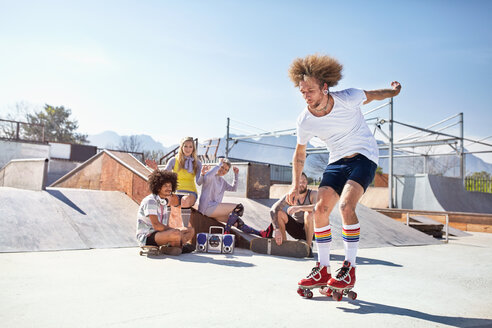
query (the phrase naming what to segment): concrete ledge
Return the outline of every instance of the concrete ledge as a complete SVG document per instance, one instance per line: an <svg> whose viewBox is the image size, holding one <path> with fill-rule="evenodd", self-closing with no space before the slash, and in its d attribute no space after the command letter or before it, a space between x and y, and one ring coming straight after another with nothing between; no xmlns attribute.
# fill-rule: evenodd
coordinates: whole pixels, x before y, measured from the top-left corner
<svg viewBox="0 0 492 328"><path fill-rule="evenodd" d="M46 186L46 182L48 169L48 158L33 158L31 159L15 159L6 164L0 171L0 186L32 190L44 190Z"/></svg>

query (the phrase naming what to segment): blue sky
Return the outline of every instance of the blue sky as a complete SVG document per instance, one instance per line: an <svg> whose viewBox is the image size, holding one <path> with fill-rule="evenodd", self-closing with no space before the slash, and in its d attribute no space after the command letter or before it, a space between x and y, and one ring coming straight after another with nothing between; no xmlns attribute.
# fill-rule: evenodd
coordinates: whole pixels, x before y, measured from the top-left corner
<svg viewBox="0 0 492 328"><path fill-rule="evenodd" d="M177 143L183 136L192 135L202 139L225 135L226 117L266 130L293 129L298 114L304 106L302 98L287 77L287 69L294 58L316 53L333 55L344 65L344 78L335 89L355 87L368 90L387 87L393 79L403 84L402 93L395 100L395 119L420 126L426 126L459 112L465 112L465 134L472 139L492 135L490 97L492 69L492 1L143 1L0 1L0 112L2 117L22 101L39 110L45 103L70 108L79 125L79 132L91 134L112 130L122 135L147 134L167 145ZM492 156L482 156L492 163ZM370 103L364 110L376 107Z"/></svg>

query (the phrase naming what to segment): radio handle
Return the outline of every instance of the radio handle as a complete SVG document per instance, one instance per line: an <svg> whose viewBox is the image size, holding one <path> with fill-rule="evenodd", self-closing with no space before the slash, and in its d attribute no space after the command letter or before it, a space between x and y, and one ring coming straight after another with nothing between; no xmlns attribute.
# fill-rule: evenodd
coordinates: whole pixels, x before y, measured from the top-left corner
<svg viewBox="0 0 492 328"><path fill-rule="evenodd" d="M212 234L212 229L219 229L221 230L221 234L224 234L224 228L219 226L210 226L209 229L209 234Z"/></svg>

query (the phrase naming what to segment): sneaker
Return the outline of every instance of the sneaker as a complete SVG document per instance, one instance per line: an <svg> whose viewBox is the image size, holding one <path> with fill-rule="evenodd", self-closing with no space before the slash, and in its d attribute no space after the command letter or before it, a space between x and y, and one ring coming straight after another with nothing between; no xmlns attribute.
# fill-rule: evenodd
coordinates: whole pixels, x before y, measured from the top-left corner
<svg viewBox="0 0 492 328"><path fill-rule="evenodd" d="M320 266L319 262L317 262L315 267L314 267L309 275L304 279L303 279L298 283L299 287L311 288L318 287L326 286L328 282L331 278L331 273L330 275L328 267L324 266Z"/></svg>
<svg viewBox="0 0 492 328"><path fill-rule="evenodd" d="M191 244L188 243L186 244L182 247L182 254L191 253L191 252L195 251L195 247Z"/></svg>
<svg viewBox="0 0 492 328"><path fill-rule="evenodd" d="M272 225L271 225L265 230L260 231L260 233L261 237L266 238L273 238L273 232L274 230Z"/></svg>
<svg viewBox="0 0 492 328"><path fill-rule="evenodd" d="M356 281L355 272L355 268L350 265L352 264L348 261L344 261L342 266L339 270L338 268L336 277L330 279L328 283L329 286L335 289L345 289L354 287Z"/></svg>
<svg viewBox="0 0 492 328"><path fill-rule="evenodd" d="M182 249L180 247L176 247L168 245L162 245L164 246L160 246L159 251L162 254L174 256L177 256L181 254L182 253Z"/></svg>

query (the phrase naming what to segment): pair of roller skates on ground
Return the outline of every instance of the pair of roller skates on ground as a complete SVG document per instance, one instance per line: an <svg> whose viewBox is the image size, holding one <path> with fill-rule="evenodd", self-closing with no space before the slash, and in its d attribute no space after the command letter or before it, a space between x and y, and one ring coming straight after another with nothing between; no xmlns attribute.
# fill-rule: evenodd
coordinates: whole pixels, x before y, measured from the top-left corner
<svg viewBox="0 0 492 328"><path fill-rule="evenodd" d="M298 288L297 292L301 296L309 299L313 297L312 289L319 288L321 294L332 298L337 301L342 301L343 294L353 300L357 299L357 293L352 290L356 281L355 272L355 268L351 266L350 262L344 261L343 266L338 271L336 277L331 277L331 274L327 271L327 267L322 266L318 263L312 270L310 274L306 278L301 280L298 284Z"/></svg>

